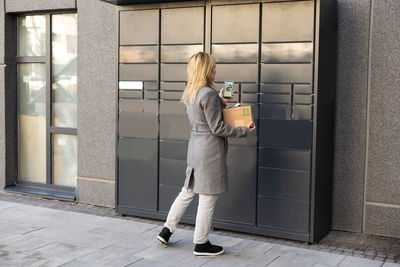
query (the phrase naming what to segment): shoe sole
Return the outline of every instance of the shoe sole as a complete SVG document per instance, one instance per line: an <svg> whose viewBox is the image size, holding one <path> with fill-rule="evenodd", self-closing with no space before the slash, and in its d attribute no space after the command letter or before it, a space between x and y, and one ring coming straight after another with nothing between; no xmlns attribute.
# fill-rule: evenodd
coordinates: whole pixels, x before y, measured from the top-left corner
<svg viewBox="0 0 400 267"><path fill-rule="evenodd" d="M217 253L201 252L192 251L194 252L192 253L196 256L215 256L220 255L224 253L224 250L221 251Z"/></svg>
<svg viewBox="0 0 400 267"><path fill-rule="evenodd" d="M165 245L168 245L168 242L160 236L157 236L156 240L157 238L157 242L158 240L161 244Z"/></svg>

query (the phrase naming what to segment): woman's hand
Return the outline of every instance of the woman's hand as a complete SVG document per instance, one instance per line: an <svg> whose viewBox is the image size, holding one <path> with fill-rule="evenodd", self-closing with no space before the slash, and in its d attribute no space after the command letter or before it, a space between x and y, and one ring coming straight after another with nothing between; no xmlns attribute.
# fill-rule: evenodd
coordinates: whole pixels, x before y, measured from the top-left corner
<svg viewBox="0 0 400 267"><path fill-rule="evenodd" d="M225 88L221 88L219 95L221 99L225 102L227 102L233 99L234 97L234 93L232 90L232 98L224 98L223 95L223 89Z"/></svg>
<svg viewBox="0 0 400 267"><path fill-rule="evenodd" d="M252 131L255 130L256 126L255 128L255 124L252 120L252 122L250 122L247 126L249 130L250 133Z"/></svg>

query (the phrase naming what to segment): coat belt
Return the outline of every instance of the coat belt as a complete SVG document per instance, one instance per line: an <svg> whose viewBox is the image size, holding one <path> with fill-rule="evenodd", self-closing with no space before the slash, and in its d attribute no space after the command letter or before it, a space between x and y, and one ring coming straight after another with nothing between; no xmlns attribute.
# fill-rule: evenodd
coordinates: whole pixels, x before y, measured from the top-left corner
<svg viewBox="0 0 400 267"><path fill-rule="evenodd" d="M208 125L192 125L191 128L192 131L195 132L211 132L211 131Z"/></svg>

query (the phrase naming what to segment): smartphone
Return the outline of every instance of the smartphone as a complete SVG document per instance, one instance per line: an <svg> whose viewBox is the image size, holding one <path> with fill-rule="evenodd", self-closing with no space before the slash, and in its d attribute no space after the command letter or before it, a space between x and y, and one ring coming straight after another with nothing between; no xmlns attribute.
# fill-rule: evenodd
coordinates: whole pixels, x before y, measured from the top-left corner
<svg viewBox="0 0 400 267"><path fill-rule="evenodd" d="M234 85L234 81L232 80L225 80L224 83L223 97L226 98L232 98L233 94Z"/></svg>

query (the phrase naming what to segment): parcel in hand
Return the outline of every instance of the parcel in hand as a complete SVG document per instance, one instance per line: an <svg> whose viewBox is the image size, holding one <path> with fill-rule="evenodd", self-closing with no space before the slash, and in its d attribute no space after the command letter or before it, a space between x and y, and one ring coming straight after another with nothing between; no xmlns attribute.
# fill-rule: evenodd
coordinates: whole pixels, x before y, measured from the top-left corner
<svg viewBox="0 0 400 267"><path fill-rule="evenodd" d="M246 126L251 122L253 121L251 106L247 105L248 106L232 107L228 107L223 109L223 116L224 122L235 127L242 126Z"/></svg>

